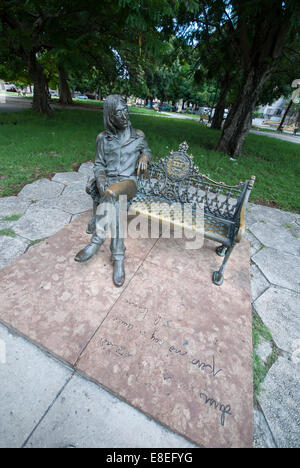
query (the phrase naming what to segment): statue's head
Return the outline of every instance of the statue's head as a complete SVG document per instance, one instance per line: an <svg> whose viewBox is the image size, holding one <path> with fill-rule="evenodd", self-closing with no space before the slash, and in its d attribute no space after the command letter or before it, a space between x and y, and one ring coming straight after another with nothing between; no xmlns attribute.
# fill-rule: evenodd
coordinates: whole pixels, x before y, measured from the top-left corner
<svg viewBox="0 0 300 468"><path fill-rule="evenodd" d="M115 94L113 95L109 95L106 99L104 105L104 123L105 129L115 134L119 130L124 130L129 124L129 117L127 104L124 98L119 95Z"/></svg>

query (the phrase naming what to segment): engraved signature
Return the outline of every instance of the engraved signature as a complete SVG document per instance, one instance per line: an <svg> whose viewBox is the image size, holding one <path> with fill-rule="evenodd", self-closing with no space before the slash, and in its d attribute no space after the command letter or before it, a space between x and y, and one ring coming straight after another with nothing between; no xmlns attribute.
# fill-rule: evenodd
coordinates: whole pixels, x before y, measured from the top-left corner
<svg viewBox="0 0 300 468"><path fill-rule="evenodd" d="M226 414L232 416L231 411L231 407L230 405L226 405L226 406L220 402L217 403L215 399L211 398L210 398L204 393L202 392L198 395L200 395L200 398L204 398L205 400L205 404L209 404L209 406L214 408L215 410L219 410L221 413L221 425L224 426L225 424L225 416Z"/></svg>
<svg viewBox="0 0 300 468"><path fill-rule="evenodd" d="M104 348L111 350L112 350L119 356L124 358L129 357L130 357L133 355L129 352L128 352L124 346L120 346L116 344L113 344L112 342L105 338L101 338L100 343L100 345Z"/></svg>
<svg viewBox="0 0 300 468"><path fill-rule="evenodd" d="M192 363L192 365L196 366L201 370L209 374L212 374L214 378L215 377L221 372L222 372L222 369L220 369L216 371L215 368L215 360L213 355L213 361L212 365L202 362L198 359L193 359L191 363ZM210 370L207 370L208 369Z"/></svg>

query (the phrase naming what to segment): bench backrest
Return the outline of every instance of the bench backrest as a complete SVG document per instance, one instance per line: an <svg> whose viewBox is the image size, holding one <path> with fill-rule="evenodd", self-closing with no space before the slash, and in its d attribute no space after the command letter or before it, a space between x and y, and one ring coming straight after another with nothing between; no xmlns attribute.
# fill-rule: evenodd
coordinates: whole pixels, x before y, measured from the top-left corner
<svg viewBox="0 0 300 468"><path fill-rule="evenodd" d="M138 187L138 192L143 195L154 197L160 200L170 202L172 201L191 204L195 206L203 206L205 212L213 216L238 223L242 207L246 204L255 179L255 176L245 182L241 182L235 186L230 186L223 183L214 181L204 174L199 173L199 168L193 164L193 156L187 154L188 146L186 142L179 145L179 150L176 152L171 151L169 156L157 162L153 162L149 165L149 169L147 178L142 176L139 180Z"/></svg>

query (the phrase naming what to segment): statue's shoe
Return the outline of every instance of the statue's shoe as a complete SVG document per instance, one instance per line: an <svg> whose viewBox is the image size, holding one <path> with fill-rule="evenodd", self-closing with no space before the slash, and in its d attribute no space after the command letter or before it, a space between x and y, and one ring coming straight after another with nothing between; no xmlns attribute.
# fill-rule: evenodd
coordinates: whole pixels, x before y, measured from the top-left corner
<svg viewBox="0 0 300 468"><path fill-rule="evenodd" d="M122 260L114 260L113 269L113 281L115 286L117 287L121 287L124 283L125 279L124 260L125 259L120 259Z"/></svg>
<svg viewBox="0 0 300 468"><path fill-rule="evenodd" d="M101 245L102 244L90 243L83 249L77 253L74 259L75 261L79 262L83 262L87 261L95 255L98 251Z"/></svg>

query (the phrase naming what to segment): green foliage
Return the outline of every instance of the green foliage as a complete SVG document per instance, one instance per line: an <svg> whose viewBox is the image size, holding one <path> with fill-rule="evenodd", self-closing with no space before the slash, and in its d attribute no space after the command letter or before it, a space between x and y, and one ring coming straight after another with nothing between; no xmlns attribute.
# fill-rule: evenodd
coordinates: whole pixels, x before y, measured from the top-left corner
<svg viewBox="0 0 300 468"><path fill-rule="evenodd" d="M0 229L0 236L1 236L14 237L12 238L16 237L16 233L10 228L6 228L8 229Z"/></svg>
<svg viewBox="0 0 300 468"><path fill-rule="evenodd" d="M276 361L278 357L278 351L273 341L272 335L267 327L263 323L259 317L256 313L254 313L252 322L253 356L253 376L254 394L256 398L262 390L262 385L265 378L268 372L271 367ZM265 363L257 353L257 349L262 340L269 342L272 348L272 351Z"/></svg>
<svg viewBox="0 0 300 468"><path fill-rule="evenodd" d="M19 220L22 216L22 214L14 214L10 216L6 216L1 218L0 219L1 222L15 221Z"/></svg>

